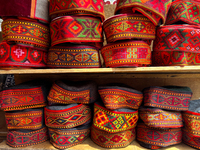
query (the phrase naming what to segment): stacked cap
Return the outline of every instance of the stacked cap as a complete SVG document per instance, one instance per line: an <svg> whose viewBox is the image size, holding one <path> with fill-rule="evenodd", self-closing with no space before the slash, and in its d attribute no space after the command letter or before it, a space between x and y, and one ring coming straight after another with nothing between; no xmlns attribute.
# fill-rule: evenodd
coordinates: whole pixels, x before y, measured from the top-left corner
<svg viewBox="0 0 200 150"><path fill-rule="evenodd" d="M97 86L94 82L90 81L78 82L71 82L55 81L52 86L50 91L48 97L47 97L49 105L45 109L45 123L49 130L50 141L56 148L63 149L71 147L75 145L80 144L90 135L90 129L92 116L91 111L89 104L96 102L98 92L97 91ZM75 139L77 140L70 140Z"/></svg>
<svg viewBox="0 0 200 150"><path fill-rule="evenodd" d="M184 124L185 125L183 129L183 142L188 145L195 148L200 149L200 131L199 127L200 121L200 100L191 100L189 104L189 110L185 112L183 112L183 116Z"/></svg>
<svg viewBox="0 0 200 150"><path fill-rule="evenodd" d="M89 1L85 0L81 1L77 0L61 0L57 1L53 0L50 0L49 15L51 19L50 27L51 41L51 46L49 50L48 56L48 60L47 65L52 68L98 68L101 66L99 56L99 50L102 46L103 40L102 27L101 22L105 19L104 14L104 9L103 0L97 0L99 1L91 0Z"/></svg>
<svg viewBox="0 0 200 150"><path fill-rule="evenodd" d="M6 143L12 147L21 147L33 145L41 143L47 140L48 140L48 132L46 127L44 124L44 114L43 107L46 106L47 101L46 99L48 91L48 86L46 83L39 81L33 81L24 83L5 89L0 92L0 97L1 109L6 112L5 113L6 122L8 130L7 138ZM34 138L34 137L38 137L39 138Z"/></svg>
<svg viewBox="0 0 200 150"><path fill-rule="evenodd" d="M152 59L153 65L158 66L172 66L176 65L180 66L193 65L198 65L200 64L200 60L199 59L200 53L199 48L200 50L199 34L200 26L199 28L200 18L199 10L200 6L200 2L199 1L189 0L176 0L174 1L173 1L169 10L168 17L167 15L166 25L158 28L156 34L156 38L153 47Z"/></svg>
<svg viewBox="0 0 200 150"><path fill-rule="evenodd" d="M187 87L173 86L169 86L161 87L154 86L143 89L144 99L144 106L139 109L140 118L141 120L137 127L137 139L140 145L146 148L156 149L173 145L178 144L182 142L182 132L181 127L183 127L183 124L181 111L187 111L189 107L189 102L192 96L192 91Z"/></svg>
<svg viewBox="0 0 200 150"><path fill-rule="evenodd" d="M15 0L10 0L8 1L4 0L0 0L3 5L0 6L0 16L3 20L2 27L2 32L3 42L0 43L1 54L0 55L0 67L5 69L12 68L42 68L46 67L47 55L47 51L49 47L49 38L48 15L48 0L22 0L19 2Z"/></svg>
<svg viewBox="0 0 200 150"><path fill-rule="evenodd" d="M96 102L94 106L94 115L92 128L91 133L91 139L98 145L102 147L109 148L114 148L125 147L129 145L135 138L136 136L135 129L138 119L138 109L142 102L143 96L142 92L140 92L129 87L127 87L119 85L109 85L107 86L100 86L98 89L100 95L103 102L104 103L98 102Z"/></svg>
<svg viewBox="0 0 200 150"><path fill-rule="evenodd" d="M160 22L165 23L167 13L169 8L171 4L171 0L165 0L161 2L155 2L147 0L148 1L136 0L127 0L129 1L121 0L117 0L117 6L115 10L115 15L107 19L103 23L103 27L106 37L108 44L104 46L101 50L105 63L105 67L134 67L147 66L151 65L151 49L150 47L151 41L155 39L155 34L156 26L160 24Z"/></svg>

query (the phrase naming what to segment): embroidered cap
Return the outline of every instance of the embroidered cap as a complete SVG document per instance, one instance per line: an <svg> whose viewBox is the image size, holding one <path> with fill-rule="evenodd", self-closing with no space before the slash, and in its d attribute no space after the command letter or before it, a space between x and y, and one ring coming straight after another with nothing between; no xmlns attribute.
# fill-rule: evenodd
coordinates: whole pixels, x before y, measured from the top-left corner
<svg viewBox="0 0 200 150"><path fill-rule="evenodd" d="M93 46L85 45L71 44L67 44L69 45L61 46L55 46L50 48L48 54L48 59L47 63L48 67L57 68L98 68L102 65L101 64L99 56L99 49Z"/></svg>
<svg viewBox="0 0 200 150"><path fill-rule="evenodd" d="M143 143L145 142L137 141L142 147L149 149L158 149L162 148L162 147L149 144Z"/></svg>
<svg viewBox="0 0 200 150"><path fill-rule="evenodd" d="M152 21L155 25L159 25L159 24L161 20L164 25L165 23L168 11L171 5L172 0L164 0L160 1L144 0L146 1L140 0L117 0L117 5L115 10L115 14L122 13L132 13L139 12L141 13ZM141 26L138 26L138 30L142 29L141 28Z"/></svg>
<svg viewBox="0 0 200 150"><path fill-rule="evenodd" d="M55 81L51 88L51 89L47 98L50 105L57 104L66 104L77 103L88 104L93 103L97 100L98 96L97 86L96 83L91 81L73 82L68 81L64 82L57 80L59 81Z"/></svg>
<svg viewBox="0 0 200 150"><path fill-rule="evenodd" d="M46 106L45 111L44 109L45 115L45 123L47 127L54 128L63 128L63 129L67 128L71 128L82 125L83 124L87 122L91 119L91 111L89 106L88 105L78 104L70 104L66 106Z"/></svg>
<svg viewBox="0 0 200 150"><path fill-rule="evenodd" d="M114 68L115 67L136 67L147 66L151 64L151 49L149 45L144 41L140 40L128 40L117 42L116 42L108 44L103 47L102 46L101 52L105 62L105 66L108 67Z"/></svg>
<svg viewBox="0 0 200 150"><path fill-rule="evenodd" d="M22 68L42 68L46 67L47 57L47 52L42 50L35 49L32 47L23 46L19 44L10 44L6 42L1 42L0 45L1 54L0 55L1 56L0 61L0 67L3 69Z"/></svg>
<svg viewBox="0 0 200 150"><path fill-rule="evenodd" d="M48 87L48 83L38 80L34 80L34 81L27 82L11 87L7 88L0 92L0 98L1 110L6 111L21 110L31 108L35 108L42 107L46 106L47 99L47 95L49 91Z"/></svg>
<svg viewBox="0 0 200 150"><path fill-rule="evenodd" d="M200 127L199 129L200 121L200 100L191 100L189 104L189 110L184 112L183 113L184 127L186 131L187 129L187 132L191 132L187 134L191 134L191 135L200 137Z"/></svg>
<svg viewBox="0 0 200 150"><path fill-rule="evenodd" d="M182 116L181 112L175 111L168 111L157 108L149 108L141 107L139 110L139 115L142 120L145 124L146 125L150 127L159 128L179 128L183 126L182 120Z"/></svg>
<svg viewBox="0 0 200 150"><path fill-rule="evenodd" d="M43 110L43 108L38 108L36 109L27 109L19 111L15 111L5 112L5 115L7 127L9 130L14 129L28 129L33 130L40 129L44 123Z"/></svg>
<svg viewBox="0 0 200 150"><path fill-rule="evenodd" d="M1 5L0 8L0 16L3 17L11 16L22 17L27 17L33 19L37 19L42 22L47 23L48 23L49 19L48 14L48 0L19 0L21 1L15 0L0 0L0 3L4 5Z"/></svg>
<svg viewBox="0 0 200 150"><path fill-rule="evenodd" d="M51 19L55 18L59 16L76 15L85 15L97 17L101 18L102 22L105 18L104 13L104 1L102 0L95 1L95 0L86 1L74 0L66 0L68 1L60 0L50 0L49 15L51 18Z"/></svg>
<svg viewBox="0 0 200 150"><path fill-rule="evenodd" d="M162 129L152 128L147 126L143 123L138 123L137 128L137 140L147 144L151 144L157 146L165 147L181 143L182 141L182 133L181 128Z"/></svg>
<svg viewBox="0 0 200 150"><path fill-rule="evenodd" d="M118 86L100 86L98 89L100 95L102 100L103 101L106 108L109 109L113 110L114 109L127 108L138 109L142 102L143 98L143 93L141 92L128 87Z"/></svg>
<svg viewBox="0 0 200 150"><path fill-rule="evenodd" d="M170 110L183 111L187 111L189 106L189 101L190 101L192 96L192 92L190 88L189 87L177 86L166 86L160 87L156 86L152 86L147 88L146 87L143 91L144 101L144 106L158 107L159 108Z"/></svg>
<svg viewBox="0 0 200 150"><path fill-rule="evenodd" d="M95 128L111 133L114 133L127 130L130 129L135 128L136 125L138 120L138 110L129 109L127 108L112 110L106 109L100 102L96 102L94 105L94 111L93 124Z"/></svg>
<svg viewBox="0 0 200 150"><path fill-rule="evenodd" d="M200 25L200 15L198 10L200 9L200 2L196 0L175 0L177 1L173 1L169 10L166 22L166 24L178 24L180 21L183 25L185 23L197 25Z"/></svg>
<svg viewBox="0 0 200 150"><path fill-rule="evenodd" d="M7 138L6 142L9 146L14 147L22 147L34 145L41 143L42 143L48 140L48 132L47 127L44 127L38 130L8 130Z"/></svg>
<svg viewBox="0 0 200 150"><path fill-rule="evenodd" d="M135 140L136 135L135 130L135 128L129 129L122 131L114 133L110 133L100 129L95 128L97 127L92 126L91 133L91 138L93 142L102 147L107 148L116 148L125 147L129 145L133 140Z"/></svg>
<svg viewBox="0 0 200 150"><path fill-rule="evenodd" d="M55 147L59 149L65 149L82 143L89 137L90 133L90 128L91 124L90 123L86 123L86 124L73 128L67 129L56 129L48 128L49 131L50 141L53 145Z"/></svg>

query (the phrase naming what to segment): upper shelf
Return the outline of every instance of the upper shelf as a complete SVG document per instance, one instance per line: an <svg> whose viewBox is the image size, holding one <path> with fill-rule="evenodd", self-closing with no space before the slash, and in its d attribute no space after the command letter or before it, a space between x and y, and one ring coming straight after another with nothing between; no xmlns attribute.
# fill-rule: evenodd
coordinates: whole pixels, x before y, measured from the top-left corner
<svg viewBox="0 0 200 150"><path fill-rule="evenodd" d="M128 73L135 74L140 73L144 74L157 73L157 74L170 73L176 74L183 73L187 73L191 74L192 73L196 73L200 74L200 66L182 66L184 67L176 66L170 66L166 67L147 67L129 68L101 68L75 69L23 69L5 70L0 70L0 74L57 74L64 73L62 74L69 73L67 74L74 73L114 73Z"/></svg>

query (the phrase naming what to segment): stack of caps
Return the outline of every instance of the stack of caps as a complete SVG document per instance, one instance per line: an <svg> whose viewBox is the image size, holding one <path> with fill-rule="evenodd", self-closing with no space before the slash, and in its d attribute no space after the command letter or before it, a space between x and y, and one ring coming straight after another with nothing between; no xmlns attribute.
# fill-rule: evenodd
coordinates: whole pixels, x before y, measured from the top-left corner
<svg viewBox="0 0 200 150"><path fill-rule="evenodd" d="M189 110L185 112L183 112L184 127L183 130L183 142L188 145L195 148L200 149L200 127L199 129L200 121L200 100L191 100L189 104Z"/></svg>
<svg viewBox="0 0 200 150"><path fill-rule="evenodd" d="M51 43L51 48L49 49L47 65L52 68L98 68L101 66L99 56L99 50L102 46L103 41L102 30L102 22L105 18L104 17L104 9L103 0L81 0L83 1L77 0L50 0L49 14L51 21L50 25Z"/></svg>
<svg viewBox="0 0 200 150"><path fill-rule="evenodd" d="M48 92L47 86L45 83L33 81L34 82L29 82L20 84L6 89L0 92L0 98L1 110L5 111L5 115L7 127L8 129L7 140L6 142L9 146L14 147L21 147L33 145L41 143L47 140L48 140L48 131L45 125L44 124L44 120L43 107L46 106L46 99Z"/></svg>
<svg viewBox="0 0 200 150"><path fill-rule="evenodd" d="M91 110L89 104L96 102L98 92L97 91L97 85L92 82L81 82L73 83L67 82L65 83L61 81L56 81L52 86L47 98L50 105L45 108L45 123L49 130L50 141L56 148L63 149L82 143L90 134L91 118Z"/></svg>
<svg viewBox="0 0 200 150"><path fill-rule="evenodd" d="M141 121L137 127L137 139L140 145L146 148L156 149L173 145L178 144L182 142L182 132L181 127L183 126L182 117L181 111L187 111L189 106L189 101L191 100L192 94L190 88L186 87L171 86L159 87L154 86L147 88L145 88L143 92L144 96L144 107L140 107L139 112Z"/></svg>
<svg viewBox="0 0 200 150"><path fill-rule="evenodd" d="M200 3L199 1L191 0L176 0L172 2L171 7L168 14L166 22L167 25L160 27L157 29L156 38L154 42L152 58L153 65L158 66L170 66L177 65L181 66L190 65L200 65L200 32L199 34L200 26L200 13L199 11L200 7Z"/></svg>
<svg viewBox="0 0 200 150"><path fill-rule="evenodd" d="M149 66L151 63L151 49L150 47L151 41L155 39L155 33L156 27L160 22L165 23L167 13L169 8L171 4L171 0L154 1L148 0L142 1L144 0L117 0L117 5L114 16L109 18L103 22L103 26L108 44L101 49L102 54L105 62L106 67L128 67Z"/></svg>
<svg viewBox="0 0 200 150"><path fill-rule="evenodd" d="M125 147L129 145L135 138L136 136L135 129L138 119L138 109L142 102L143 96L142 92L140 92L128 87L116 86L117 85L113 86L100 86L98 91L104 103L104 104L100 102L94 104L94 114L93 123L91 131L91 139L98 145L102 147L108 148Z"/></svg>
<svg viewBox="0 0 200 150"><path fill-rule="evenodd" d="M0 8L0 16L3 20L2 27L2 32L3 40L0 44L0 67L5 69L16 68L37 68L46 67L47 56L47 52L49 45L49 38L48 15L48 0L22 0L18 1L14 0L0 0L1 5Z"/></svg>

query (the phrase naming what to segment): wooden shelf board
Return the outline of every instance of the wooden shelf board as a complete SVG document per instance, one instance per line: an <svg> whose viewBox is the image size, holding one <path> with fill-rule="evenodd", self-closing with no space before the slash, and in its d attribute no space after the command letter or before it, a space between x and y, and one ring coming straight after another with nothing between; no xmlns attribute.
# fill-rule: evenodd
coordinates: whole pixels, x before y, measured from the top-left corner
<svg viewBox="0 0 200 150"><path fill-rule="evenodd" d="M86 139L82 144L77 145L67 149L68 150L108 150L108 149L100 147L93 142L90 138ZM46 142L36 145L25 147L24 148L23 146L23 150L55 150L56 148L51 145L49 141L46 141ZM133 141L130 145L124 148L114 148L111 150L147 150L147 149L142 147L135 141ZM192 148L182 143L177 145L176 145L165 148L161 148L160 150L194 150L194 148ZM0 149L3 150L14 150L19 149L21 150L22 148L13 148L7 145L5 140L1 143L0 144Z"/></svg>
<svg viewBox="0 0 200 150"><path fill-rule="evenodd" d="M147 67L129 68L100 68L76 69L23 69L5 70L0 70L0 74L51 74L74 73L200 73L200 66L186 66L182 67L178 66L171 66L167 67Z"/></svg>

